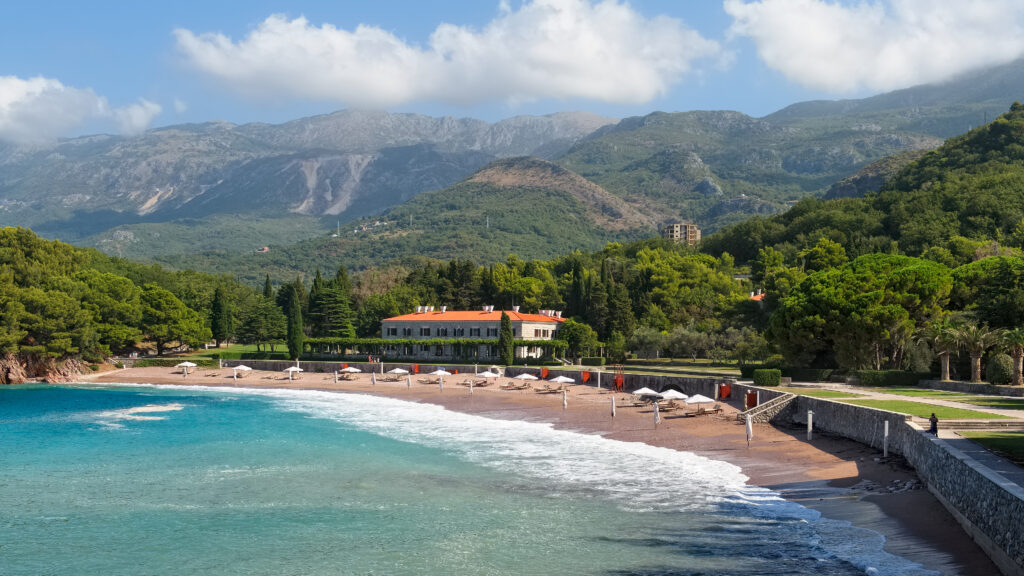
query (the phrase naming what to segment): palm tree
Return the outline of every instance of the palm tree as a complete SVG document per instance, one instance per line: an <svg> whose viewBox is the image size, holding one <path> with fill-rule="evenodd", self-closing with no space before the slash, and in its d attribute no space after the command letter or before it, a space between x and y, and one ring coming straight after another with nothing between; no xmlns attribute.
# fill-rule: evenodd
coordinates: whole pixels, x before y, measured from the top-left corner
<svg viewBox="0 0 1024 576"><path fill-rule="evenodd" d="M999 331L990 329L984 325L967 324L956 330L956 339L960 346L970 353L972 369L971 382L978 382L982 381L981 362L982 357L986 351L997 343L999 338Z"/></svg>
<svg viewBox="0 0 1024 576"><path fill-rule="evenodd" d="M950 381L950 360L952 353L957 351L959 344L957 337L958 325L947 319L942 319L930 323L918 332L917 341L928 344L939 358L941 374L940 379L944 381Z"/></svg>
<svg viewBox="0 0 1024 576"><path fill-rule="evenodd" d="M1003 331L1000 338L1000 342L1010 353L1014 361L1013 385L1018 386L1024 385L1024 375L1022 375L1022 364L1024 364L1024 328L1015 328Z"/></svg>

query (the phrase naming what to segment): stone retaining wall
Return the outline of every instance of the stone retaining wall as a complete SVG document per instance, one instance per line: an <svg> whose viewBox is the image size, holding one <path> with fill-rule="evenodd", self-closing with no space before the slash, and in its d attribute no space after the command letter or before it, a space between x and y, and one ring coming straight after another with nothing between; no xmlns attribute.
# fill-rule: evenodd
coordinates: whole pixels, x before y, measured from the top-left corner
<svg viewBox="0 0 1024 576"><path fill-rule="evenodd" d="M996 395L1011 397L1024 397L1024 387L1016 386L1000 386L985 384L956 381L922 380L917 384L921 387L955 392L959 392L971 394Z"/></svg>
<svg viewBox="0 0 1024 576"><path fill-rule="evenodd" d="M814 429L853 439L878 449L882 448L884 423L889 422L890 437L889 450L904 457L914 468L933 494L946 506L967 532L988 554L1006 575L1024 576L1024 490L943 441L928 434L900 414L821 399L799 396L792 417L793 422L806 425L808 409L813 412Z"/></svg>

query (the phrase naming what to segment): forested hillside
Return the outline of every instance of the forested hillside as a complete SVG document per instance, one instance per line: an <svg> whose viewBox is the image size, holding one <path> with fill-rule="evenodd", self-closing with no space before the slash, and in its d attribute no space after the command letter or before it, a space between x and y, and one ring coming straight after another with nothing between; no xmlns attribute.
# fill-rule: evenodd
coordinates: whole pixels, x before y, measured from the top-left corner
<svg viewBox="0 0 1024 576"><path fill-rule="evenodd" d="M225 277L217 277L188 271L170 272L155 266L146 266L107 256L95 250L78 248L62 243L40 239L26 228L2 228L0 234L0 307L3 312L0 327L0 382L9 382L25 376L42 376L59 379L64 368L61 363L70 357L97 360L106 355L133 350L146 340L160 350L169 345L201 345L212 338L210 316L216 292L223 298L243 303L256 295L252 290Z"/></svg>
<svg viewBox="0 0 1024 576"><path fill-rule="evenodd" d="M997 252L1002 247L1024 248L1024 107L1015 103L1010 111L986 125L949 140L942 146L905 167L887 182L879 193L865 197L830 200L805 199L784 214L770 217L756 217L726 229L706 239L702 249L712 254L727 252L743 262L753 261L764 246L774 247L790 260L823 237L839 243L852 256L881 251L896 251L915 256L919 255L953 266L969 262L981 255Z"/></svg>

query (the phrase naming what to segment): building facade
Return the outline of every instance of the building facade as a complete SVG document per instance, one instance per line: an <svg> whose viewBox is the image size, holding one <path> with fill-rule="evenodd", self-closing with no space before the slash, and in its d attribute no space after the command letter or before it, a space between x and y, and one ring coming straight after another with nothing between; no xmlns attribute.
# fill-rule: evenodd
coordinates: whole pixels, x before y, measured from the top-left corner
<svg viewBox="0 0 1024 576"><path fill-rule="evenodd" d="M433 307L418 307L416 312L382 320L381 336L385 340L402 340L386 348L386 354L428 360L472 359L477 360L493 360L499 357L497 347L493 342L499 338L502 311L495 311L492 305L477 311L450 311L443 307L435 311ZM519 313L518 306L503 312L509 316L514 338L520 341L546 341L554 339L564 320L559 311L545 310L538 314ZM541 358L544 352L543 347L517 346L515 352L516 358ZM480 344L466 343L466 340L481 340ZM451 344L438 342L438 340L453 340ZM409 340L431 341L418 344Z"/></svg>
<svg viewBox="0 0 1024 576"><path fill-rule="evenodd" d="M662 237L680 243L684 242L691 246L695 245L701 238L701 231L695 224L686 222L682 223L674 223L666 224L662 229Z"/></svg>

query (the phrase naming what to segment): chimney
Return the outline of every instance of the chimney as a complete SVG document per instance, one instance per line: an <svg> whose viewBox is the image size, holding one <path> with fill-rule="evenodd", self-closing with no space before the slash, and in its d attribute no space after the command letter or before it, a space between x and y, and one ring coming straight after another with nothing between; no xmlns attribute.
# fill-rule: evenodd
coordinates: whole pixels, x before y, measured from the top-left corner
<svg viewBox="0 0 1024 576"><path fill-rule="evenodd" d="M752 298L755 296L755 292L751 291L749 295L750 295L751 299Z"/></svg>
<svg viewBox="0 0 1024 576"><path fill-rule="evenodd" d="M562 316L562 311L556 311L555 313L557 318L561 318Z"/></svg>
<svg viewBox="0 0 1024 576"><path fill-rule="evenodd" d="M481 307L483 312L487 312L488 310L488 306L485 305Z"/></svg>
<svg viewBox="0 0 1024 576"><path fill-rule="evenodd" d="M441 306L441 312L442 314L446 312L446 310L447 306Z"/></svg>
<svg viewBox="0 0 1024 576"><path fill-rule="evenodd" d="M513 312L518 313L520 308L520 306L516 305L512 306Z"/></svg>
<svg viewBox="0 0 1024 576"><path fill-rule="evenodd" d="M423 311L423 307L421 306L417 306L416 309L416 313L422 313Z"/></svg>
<svg viewBox="0 0 1024 576"><path fill-rule="evenodd" d="M490 305L488 311L490 312L494 312L494 305Z"/></svg>
<svg viewBox="0 0 1024 576"><path fill-rule="evenodd" d="M433 306L429 306L429 310L427 311L431 312L434 312L435 307Z"/></svg>

